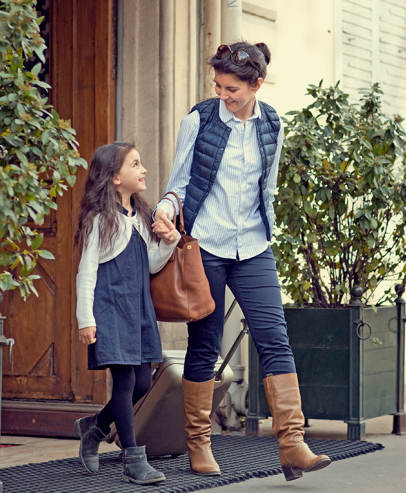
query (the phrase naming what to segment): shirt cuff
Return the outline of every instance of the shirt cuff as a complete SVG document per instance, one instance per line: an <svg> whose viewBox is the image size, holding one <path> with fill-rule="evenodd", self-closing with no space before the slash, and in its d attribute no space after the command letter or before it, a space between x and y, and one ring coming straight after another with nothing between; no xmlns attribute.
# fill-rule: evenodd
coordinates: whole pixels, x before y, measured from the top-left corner
<svg viewBox="0 0 406 493"><path fill-rule="evenodd" d="M169 216L170 220L174 220L173 219L174 210L172 205L169 201L165 200L161 200L158 204L154 212L153 211L153 216L152 216L155 223L155 215L156 211L158 208L162 209L165 213L169 212Z"/></svg>

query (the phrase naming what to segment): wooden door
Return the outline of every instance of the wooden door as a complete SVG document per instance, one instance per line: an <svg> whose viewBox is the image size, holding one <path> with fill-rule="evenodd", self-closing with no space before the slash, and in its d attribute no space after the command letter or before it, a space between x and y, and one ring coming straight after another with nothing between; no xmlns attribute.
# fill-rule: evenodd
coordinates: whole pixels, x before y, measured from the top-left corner
<svg viewBox="0 0 406 493"><path fill-rule="evenodd" d="M10 433L61 436L74 436L73 421L78 417L98 410L108 397L106 371L87 371L87 348L78 342L75 312L75 278L79 256L73 249L73 237L76 229L78 208L87 171L80 169L76 186L57 199L58 210L49 217L40 229L44 234L43 247L54 254L55 261L41 259L35 271L42 278L35 283L40 296L31 295L25 303L17 291L6 292L0 310L7 318L5 322L5 335L15 339L12 367L3 361L3 385L2 432ZM51 102L62 118L70 119L77 132L81 156L89 162L96 147L114 141L115 125L115 0L51 0L49 17Z"/></svg>

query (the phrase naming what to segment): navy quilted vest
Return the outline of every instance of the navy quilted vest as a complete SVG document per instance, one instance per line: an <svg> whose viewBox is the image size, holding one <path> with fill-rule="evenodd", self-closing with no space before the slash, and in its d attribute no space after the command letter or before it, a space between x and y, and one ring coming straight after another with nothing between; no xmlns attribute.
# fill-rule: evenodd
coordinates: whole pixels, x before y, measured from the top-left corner
<svg viewBox="0 0 406 493"><path fill-rule="evenodd" d="M186 232L190 234L195 220L203 203L208 195L213 185L231 130L219 117L219 110L220 98L214 98L200 103L194 106L191 111L199 110L200 118L200 126L196 140L191 168L191 178L186 188L186 194L183 208L184 212ZM280 128L280 122L279 117L274 109L265 103L259 101L261 112L261 118L256 120L257 134L262 162L262 173L259 180L260 194L260 211L261 217L266 227L267 239L269 242L272 234L267 214L268 204L267 198L264 194L270 170L274 160L277 144L277 139Z"/></svg>

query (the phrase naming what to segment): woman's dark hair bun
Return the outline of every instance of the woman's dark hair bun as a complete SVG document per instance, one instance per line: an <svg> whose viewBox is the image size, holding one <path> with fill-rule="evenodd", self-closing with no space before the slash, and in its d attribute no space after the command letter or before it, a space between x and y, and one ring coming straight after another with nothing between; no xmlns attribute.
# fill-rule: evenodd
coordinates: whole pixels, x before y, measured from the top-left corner
<svg viewBox="0 0 406 493"><path fill-rule="evenodd" d="M266 63L268 66L271 60L271 53L268 47L265 43L256 43L255 45L263 54L265 58Z"/></svg>
<svg viewBox="0 0 406 493"><path fill-rule="evenodd" d="M225 74L233 74L238 77L241 81L246 81L251 85L257 84L258 78L265 80L267 73L267 66L270 62L271 58L271 54L268 46L264 43L251 44L243 40L241 40L229 46L231 52L225 51L223 58L217 58L216 54L211 57L208 62L214 69L217 72ZM244 52L248 55L252 64L236 65L231 59L231 53L232 53L237 51Z"/></svg>

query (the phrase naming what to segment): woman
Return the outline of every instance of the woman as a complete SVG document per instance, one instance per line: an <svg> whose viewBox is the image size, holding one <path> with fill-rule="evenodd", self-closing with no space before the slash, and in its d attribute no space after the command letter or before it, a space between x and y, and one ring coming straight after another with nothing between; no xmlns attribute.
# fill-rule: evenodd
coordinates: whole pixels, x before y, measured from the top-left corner
<svg viewBox="0 0 406 493"><path fill-rule="evenodd" d="M279 117L272 107L256 99L256 95L264 80L271 55L267 46L262 43L254 45L240 42L229 46L221 45L209 62L214 69L215 90L218 97L198 103L181 123L174 165L167 188L177 193L182 201L187 232L199 240L204 267L216 305L215 311L205 319L188 324L188 346L185 363L183 385L185 412L185 423L191 468L196 474L220 475L220 469L212 455L210 437L211 425L209 417L211 411L214 382L214 366L220 353L225 307L225 286L229 286L244 313L262 365L266 395L273 418L273 430L279 442L280 460L287 481L301 477L303 472L318 470L330 464L328 456L315 456L303 441L303 427L304 421L294 360L289 343L273 253L269 245L274 219L273 203L283 138L283 128ZM171 206L162 201L155 212L155 220L161 219L170 226L165 214L171 211Z"/></svg>

